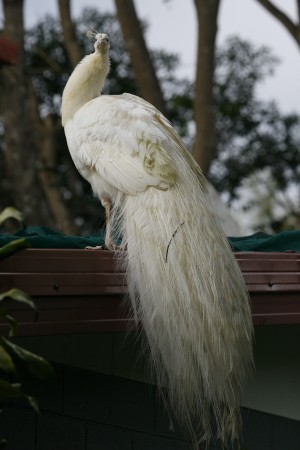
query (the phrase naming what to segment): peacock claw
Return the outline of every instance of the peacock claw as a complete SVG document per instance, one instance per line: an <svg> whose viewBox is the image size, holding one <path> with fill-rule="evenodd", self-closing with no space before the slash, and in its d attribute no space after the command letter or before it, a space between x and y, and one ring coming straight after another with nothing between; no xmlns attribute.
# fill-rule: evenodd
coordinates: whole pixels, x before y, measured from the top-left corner
<svg viewBox="0 0 300 450"><path fill-rule="evenodd" d="M108 247L101 245L103 246L86 246L85 249L88 250L106 250L107 248Z"/></svg>

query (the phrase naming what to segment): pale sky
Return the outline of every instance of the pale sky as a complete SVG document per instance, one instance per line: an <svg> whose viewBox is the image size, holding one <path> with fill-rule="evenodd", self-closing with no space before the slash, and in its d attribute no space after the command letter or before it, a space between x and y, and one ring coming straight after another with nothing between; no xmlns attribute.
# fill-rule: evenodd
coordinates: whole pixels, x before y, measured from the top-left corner
<svg viewBox="0 0 300 450"><path fill-rule="evenodd" d="M284 112L294 111L300 114L300 51L286 30L254 0L221 0L221 8L219 16L219 30L217 43L222 44L227 36L234 34L247 39L256 44L269 46L281 61L274 76L269 78L259 89L259 97L268 100L275 99ZM193 79L195 70L196 52L196 39L197 33L195 12L193 0L171 0L167 2L160 0L134 0L140 17L147 20L150 26L146 37L149 48L164 48L179 53L181 58L180 74ZM26 26L32 25L47 13L57 15L57 5L56 0L25 0L25 16ZM72 0L73 15L78 16L83 6L94 6L105 12L115 10L113 0ZM281 8L283 4L285 11L289 13L292 18L296 18L296 0L274 0ZM0 10L0 17L4 16Z"/></svg>

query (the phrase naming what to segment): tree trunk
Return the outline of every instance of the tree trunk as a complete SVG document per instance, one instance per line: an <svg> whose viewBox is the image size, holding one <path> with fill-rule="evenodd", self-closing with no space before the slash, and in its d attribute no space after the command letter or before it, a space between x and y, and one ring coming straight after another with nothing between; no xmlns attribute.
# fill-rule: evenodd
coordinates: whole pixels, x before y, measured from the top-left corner
<svg viewBox="0 0 300 450"><path fill-rule="evenodd" d="M28 80L25 71L25 66L23 16L23 0L3 0L3 6L5 18L4 29L4 35L14 40L18 46L18 55L16 64L2 67L3 90L2 95L2 113L4 124L4 155L6 190L9 194L7 201L11 204L2 206L13 206L23 212L27 223L33 225L42 224L52 226L53 222L39 183L37 172L35 147L30 114L29 115Z"/></svg>
<svg viewBox="0 0 300 450"><path fill-rule="evenodd" d="M163 96L147 46L143 35L143 31L136 12L133 0L115 0L115 4L125 43L130 55L131 60L141 95L146 100L151 103L157 108L167 117L167 112L166 103Z"/></svg>
<svg viewBox="0 0 300 450"><path fill-rule="evenodd" d="M74 218L64 200L60 191L59 178L57 168L57 159L56 144L58 132L61 125L60 118L51 114L42 119L39 114L39 107L33 86L31 83L30 96L31 101L30 104L33 121L33 126L36 138L39 143L38 149L39 163L39 179L46 199L54 220L55 227L67 234L78 234L79 230L75 223Z"/></svg>
<svg viewBox="0 0 300 450"><path fill-rule="evenodd" d="M213 94L214 67L215 53L215 43L217 31L217 19L220 0L194 0L198 19L198 47L196 77L195 90L195 104L194 109L196 128L196 133L193 150L193 155L200 166L204 174L207 175L211 162L216 155L216 143L215 124Z"/></svg>
<svg viewBox="0 0 300 450"><path fill-rule="evenodd" d="M62 197L57 171L56 150L56 145L55 138L57 134L57 121L50 113L43 121L43 140L41 148L42 150L41 160L42 164L40 171L40 179L49 205L53 214L56 226L67 234L76 235L79 231L78 227L74 224L74 219L71 215Z"/></svg>
<svg viewBox="0 0 300 450"><path fill-rule="evenodd" d="M64 44L72 65L74 68L81 59L82 59L83 55L82 49L80 47L76 38L75 29L74 24L71 18L70 4L70 0L58 0L58 4L60 16L61 24L63 32L64 40Z"/></svg>
<svg viewBox="0 0 300 450"><path fill-rule="evenodd" d="M298 22L293 22L288 16L288 15L270 1L268 0L256 0L259 4L265 8L268 12L282 24L294 39L299 48L300 46L300 0L296 0L297 9L298 17Z"/></svg>

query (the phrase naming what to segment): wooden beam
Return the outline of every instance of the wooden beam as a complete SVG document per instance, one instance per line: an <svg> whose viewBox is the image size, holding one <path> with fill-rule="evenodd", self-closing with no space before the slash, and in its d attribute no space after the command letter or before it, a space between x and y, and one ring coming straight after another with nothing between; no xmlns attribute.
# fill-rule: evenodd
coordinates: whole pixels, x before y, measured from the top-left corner
<svg viewBox="0 0 300 450"><path fill-rule="evenodd" d="M124 273L117 266L117 262L112 252L103 250L95 251L72 249L26 249L0 261L0 290L3 292L14 287L22 289L32 296L39 311L39 315L37 321L33 312L24 305L8 300L4 303L19 323L17 335L48 335L78 333L89 333L109 331L123 331L135 325L131 317L129 302L124 300L127 290ZM300 255L295 253L272 253L243 252L235 254L243 274L251 299L254 325L300 323ZM2 330L7 329L2 325Z"/></svg>

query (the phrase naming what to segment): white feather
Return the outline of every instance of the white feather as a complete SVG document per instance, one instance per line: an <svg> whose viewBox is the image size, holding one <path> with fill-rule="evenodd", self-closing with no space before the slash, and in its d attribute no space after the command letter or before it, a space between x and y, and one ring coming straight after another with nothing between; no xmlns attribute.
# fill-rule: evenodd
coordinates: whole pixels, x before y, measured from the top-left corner
<svg viewBox="0 0 300 450"><path fill-rule="evenodd" d="M127 252L119 252L126 271L129 292L135 318L141 322L159 385L168 392L168 400L179 421L189 432L195 448L202 437L208 444L211 437L211 417L216 423L217 433L223 443L238 436L240 421L239 404L242 386L252 367L252 322L249 300L242 275L226 239L207 201L205 190L205 181L199 168L168 121L151 105L140 98L127 94L120 96L100 96L91 101L88 86L82 82L81 73L83 68L88 73L95 60L83 60L77 80L75 68L72 78L72 94L76 83L81 100L85 88L87 102L78 108L76 103L71 115L68 84L63 96L62 114L66 117L65 131L71 155L77 168L88 181L102 202L111 201L114 207L111 219L112 233L122 233ZM99 83L103 81L103 69L99 63L98 73ZM94 79L90 83L94 90Z"/></svg>

